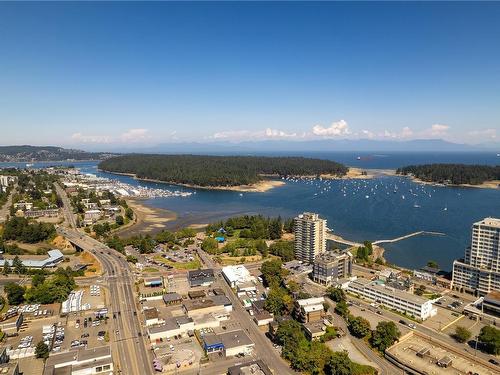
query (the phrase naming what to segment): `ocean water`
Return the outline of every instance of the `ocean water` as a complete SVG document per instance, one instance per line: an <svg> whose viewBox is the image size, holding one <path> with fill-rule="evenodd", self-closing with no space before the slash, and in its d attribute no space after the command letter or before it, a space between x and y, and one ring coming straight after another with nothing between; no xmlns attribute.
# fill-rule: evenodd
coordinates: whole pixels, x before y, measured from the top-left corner
<svg viewBox="0 0 500 375"><path fill-rule="evenodd" d="M488 216L500 217L500 190L472 188L444 187L417 184L405 177L393 176L381 176L371 180L295 181L286 181L286 185L276 188L264 193L245 193L192 189L164 184L138 181L126 176L113 175L97 171L97 162L74 162L82 171L120 180L130 184L196 192L189 197L156 198L145 201L147 205L172 210L178 213L179 219L171 224L173 228L194 223L205 223L240 214L262 214L272 216L292 217L304 211L317 212L328 220L328 227L344 238L356 241L390 239L421 230L444 233L441 236L421 235L390 244L384 244L386 258L389 262L411 268L421 268L429 260L435 260L444 270L451 270L453 260L463 256L465 247L469 245L471 223ZM394 169L404 165L439 162L497 165L500 160L494 153L445 153L441 154L431 153L408 154L402 153L378 154L340 153L321 153L304 155L332 159L351 166L378 169ZM56 163L35 163L36 168ZM10 163L21 167L25 164Z"/></svg>

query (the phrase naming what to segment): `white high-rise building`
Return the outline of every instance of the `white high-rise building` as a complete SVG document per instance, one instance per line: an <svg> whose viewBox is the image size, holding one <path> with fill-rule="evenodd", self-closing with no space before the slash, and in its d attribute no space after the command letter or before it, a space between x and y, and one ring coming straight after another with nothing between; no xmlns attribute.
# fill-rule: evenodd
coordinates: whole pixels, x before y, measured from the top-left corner
<svg viewBox="0 0 500 375"><path fill-rule="evenodd" d="M318 214L305 212L294 219L295 247L295 255L297 259L309 263L313 263L316 256L326 250L326 220L319 218Z"/></svg>
<svg viewBox="0 0 500 375"><path fill-rule="evenodd" d="M453 266L453 271L452 288L456 290L463 291L479 295L484 295L492 291L500 291L500 219L494 218L486 218L481 221L474 223L472 229L472 237L471 246L466 249L464 259L454 261Z"/></svg>

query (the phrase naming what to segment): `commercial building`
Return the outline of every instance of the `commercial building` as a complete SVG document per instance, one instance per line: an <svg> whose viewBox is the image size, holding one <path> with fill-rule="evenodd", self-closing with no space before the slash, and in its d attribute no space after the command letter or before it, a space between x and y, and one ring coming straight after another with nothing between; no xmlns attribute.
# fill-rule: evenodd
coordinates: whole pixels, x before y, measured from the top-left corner
<svg viewBox="0 0 500 375"><path fill-rule="evenodd" d="M321 320L323 317L324 309L324 305L325 301L323 297L314 297L316 298L300 299L295 302L295 309L294 311L295 315L300 322L305 323L317 321Z"/></svg>
<svg viewBox="0 0 500 375"><path fill-rule="evenodd" d="M222 274L224 278L230 287L234 288L242 284L246 284L250 282L256 282L255 277L251 275L247 268L242 265L235 265L233 266L227 266L222 268Z"/></svg>
<svg viewBox="0 0 500 375"><path fill-rule="evenodd" d="M184 316L175 317L166 319L163 325L154 327L148 328L148 335L151 342L167 339L179 335L184 335L190 331L194 331L195 327L195 324L192 318Z"/></svg>
<svg viewBox="0 0 500 375"><path fill-rule="evenodd" d="M202 338L203 349L208 353L222 352L227 357L236 356L234 355L243 354L248 355L252 353L255 345L246 333L242 330L235 330L237 331L226 332L219 334L204 335Z"/></svg>
<svg viewBox="0 0 500 375"><path fill-rule="evenodd" d="M55 208L53 209L47 209L33 210L29 210L24 212L24 216L27 218L49 217L57 217L59 214L59 209Z"/></svg>
<svg viewBox="0 0 500 375"><path fill-rule="evenodd" d="M48 257L44 259L21 259L24 266L28 268L36 268L38 269L55 267L64 260L64 256L61 251L56 249L57 250L49 250L47 253ZM8 259L0 258L0 267L3 267L6 261L11 267L14 260Z"/></svg>
<svg viewBox="0 0 500 375"><path fill-rule="evenodd" d="M24 316L22 312L20 314L5 320L0 323L0 330L7 336L13 336L17 335L20 329L20 328L24 321Z"/></svg>
<svg viewBox="0 0 500 375"><path fill-rule="evenodd" d="M159 324L159 313L157 309L153 307L146 307L148 308L144 308L145 324L147 327Z"/></svg>
<svg viewBox="0 0 500 375"><path fill-rule="evenodd" d="M495 291L488 293L484 298L482 303L482 307L483 311L484 312L491 315L496 317L500 317L500 291Z"/></svg>
<svg viewBox="0 0 500 375"><path fill-rule="evenodd" d="M227 373L229 375L272 375L272 373L268 366L261 360L257 360L255 361L249 362L233 366L228 368Z"/></svg>
<svg viewBox="0 0 500 375"><path fill-rule="evenodd" d="M326 326L322 320L318 321L316 321L303 324L303 327L306 337L311 341L319 340L321 337L325 335L326 331Z"/></svg>
<svg viewBox="0 0 500 375"><path fill-rule="evenodd" d="M113 373L113 363L110 346L105 346L92 349L81 349L77 351L70 351L65 353L53 354L47 359L43 375L57 375L61 374L68 375L82 375L105 374Z"/></svg>
<svg viewBox="0 0 500 375"><path fill-rule="evenodd" d="M183 308L188 316L190 317L198 315L204 315L213 313L218 314L224 314L228 312L232 311L232 305L230 300L224 295L216 295L203 299L187 300L183 302Z"/></svg>
<svg viewBox="0 0 500 375"><path fill-rule="evenodd" d="M347 251L342 253L338 252L329 251L319 254L314 261L312 277L314 282L324 285L331 286L333 282L351 275L352 269L352 263L353 257L351 253Z"/></svg>
<svg viewBox="0 0 500 375"><path fill-rule="evenodd" d="M191 287L197 287L201 286L206 287L210 286L215 280L214 269L201 269L199 270L192 270L188 272L188 280Z"/></svg>
<svg viewBox="0 0 500 375"><path fill-rule="evenodd" d="M175 292L171 292L173 293L168 293L163 295L163 300L166 305L173 305L182 303L183 298L182 297L181 295Z"/></svg>
<svg viewBox="0 0 500 375"><path fill-rule="evenodd" d="M466 249L464 259L454 261L453 268L452 288L460 291L482 296L492 291L500 291L500 219L496 218L486 218L473 224L471 246Z"/></svg>
<svg viewBox="0 0 500 375"><path fill-rule="evenodd" d="M155 277L148 277L144 278L144 286L149 287L163 287L163 278L162 276L159 276Z"/></svg>
<svg viewBox="0 0 500 375"><path fill-rule="evenodd" d="M348 287L348 292L359 295L360 297L377 302L389 308L402 312L420 319L424 320L437 314L437 310L433 305L432 301L427 299L383 284L378 281L373 281L361 278L351 282Z"/></svg>
<svg viewBox="0 0 500 375"><path fill-rule="evenodd" d="M314 213L305 212L294 219L294 227L295 241L294 245L295 249L295 255L297 259L307 263L313 263L315 259L318 255L326 250L326 220L319 218L319 215Z"/></svg>

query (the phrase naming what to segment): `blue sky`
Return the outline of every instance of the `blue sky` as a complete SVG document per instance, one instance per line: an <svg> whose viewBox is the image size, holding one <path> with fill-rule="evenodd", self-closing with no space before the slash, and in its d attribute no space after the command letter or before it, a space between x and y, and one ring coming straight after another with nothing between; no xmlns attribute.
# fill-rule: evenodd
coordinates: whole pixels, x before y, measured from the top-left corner
<svg viewBox="0 0 500 375"><path fill-rule="evenodd" d="M286 139L293 140L333 138L413 139L438 138L467 143L499 142L500 131L500 3L351 3L0 3L0 144L51 144L87 147L114 145L138 145L190 141Z"/></svg>

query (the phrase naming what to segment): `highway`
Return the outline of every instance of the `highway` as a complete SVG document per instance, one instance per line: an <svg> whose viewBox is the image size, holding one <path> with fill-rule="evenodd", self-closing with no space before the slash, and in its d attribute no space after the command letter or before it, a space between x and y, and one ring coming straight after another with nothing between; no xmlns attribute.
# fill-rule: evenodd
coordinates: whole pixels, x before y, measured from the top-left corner
<svg viewBox="0 0 500 375"><path fill-rule="evenodd" d="M255 344L255 356L265 362L271 370L273 370L275 374L296 374L283 359L272 345L271 341L260 331L258 327L253 321L248 313L244 308L229 286L222 277L218 276L218 283L223 289L226 295L231 301L233 308L233 317L239 322L241 326L249 335L252 340ZM220 269L211 258L211 257L202 250L198 248L198 253L202 261L207 268L213 268L215 271Z"/></svg>
<svg viewBox="0 0 500 375"><path fill-rule="evenodd" d="M103 277L107 281L109 292L109 298L108 302L113 319L111 319L113 330L110 334L112 348L115 354L114 359L120 374L136 374L145 375L152 374L152 357L148 351L142 330L133 289L134 279L127 262L123 256L100 242L82 233L69 229L58 227L57 232L75 245L94 254L101 263L104 271Z"/></svg>
<svg viewBox="0 0 500 375"><path fill-rule="evenodd" d="M61 199L63 203L63 210L65 221L68 226L73 229L77 228L75 216L73 212L71 203L66 193L60 185L56 182L54 184L57 193Z"/></svg>

